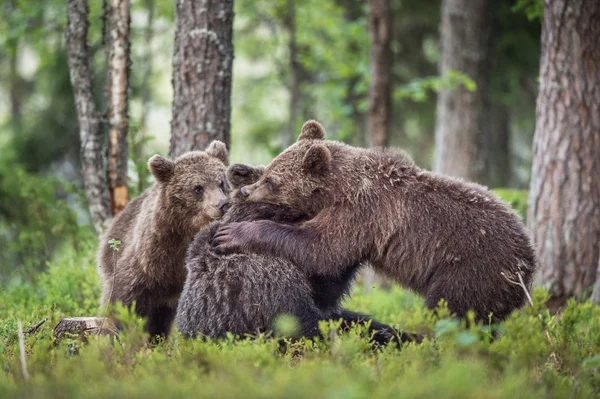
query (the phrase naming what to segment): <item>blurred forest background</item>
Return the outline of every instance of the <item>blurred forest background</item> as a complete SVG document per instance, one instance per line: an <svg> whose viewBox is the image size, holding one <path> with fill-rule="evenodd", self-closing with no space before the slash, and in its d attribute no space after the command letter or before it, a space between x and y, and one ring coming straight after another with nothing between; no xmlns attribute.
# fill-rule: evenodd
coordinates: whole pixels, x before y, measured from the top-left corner
<svg viewBox="0 0 600 399"><path fill-rule="evenodd" d="M559 304L572 295L588 298L592 293L600 257L600 121L600 56L600 8L594 0L576 1L565 15L559 8L570 1L504 0L493 1L345 0L296 0L224 1L112 0L90 2L73 0L2 0L0 30L0 285L32 283L53 257L65 250L88 245L111 215L152 183L145 161L154 153L176 155L188 149L201 149L214 137L228 142L232 161L264 165L294 141L304 120L319 119L331 138L359 146L386 145L405 149L421 167L471 179L495 189L526 218L528 191L536 198L529 205L528 226L533 229L542 263L538 284L544 284ZM553 96L538 88L563 83L566 95ZM231 33L229 8L233 7L233 40ZM568 121L572 109L581 119ZM194 65L197 75L189 74L189 65ZM194 56L206 64L194 63Z"/></svg>

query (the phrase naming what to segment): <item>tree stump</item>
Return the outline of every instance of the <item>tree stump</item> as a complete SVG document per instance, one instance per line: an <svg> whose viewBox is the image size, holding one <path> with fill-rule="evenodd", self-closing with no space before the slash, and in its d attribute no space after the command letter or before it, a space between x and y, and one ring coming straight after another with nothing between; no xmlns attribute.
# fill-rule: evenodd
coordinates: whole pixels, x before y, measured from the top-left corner
<svg viewBox="0 0 600 399"><path fill-rule="evenodd" d="M107 318L103 317L75 317L71 318L65 318L59 321L59 322L54 329L54 337L56 342L63 338L65 334L70 334L78 336L83 342L87 342L87 335L94 334L106 334L114 336L118 334L118 330L114 323Z"/></svg>

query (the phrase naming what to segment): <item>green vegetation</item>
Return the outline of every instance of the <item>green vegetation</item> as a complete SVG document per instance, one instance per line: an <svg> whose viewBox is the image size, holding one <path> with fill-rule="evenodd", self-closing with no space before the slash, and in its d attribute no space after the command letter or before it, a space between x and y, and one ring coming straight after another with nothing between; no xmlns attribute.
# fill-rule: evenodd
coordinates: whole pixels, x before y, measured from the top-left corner
<svg viewBox="0 0 600 399"><path fill-rule="evenodd" d="M98 313L99 281L95 268L96 238L84 234L76 246L66 244L32 283L9 284L0 294L0 397L57 397L221 397L225 398L254 397L389 397L500 398L555 397L587 398L600 394L600 308L589 303L571 300L559 316L551 316L544 305L547 295L543 289L534 290L533 304L514 314L500 326L472 326L468 328L451 318L443 306L434 314L425 308L422 298L399 288L373 290L367 295L358 288L345 305L354 310L371 313L380 320L427 337L421 345L409 344L401 350L391 347L373 351L363 330L358 328L344 334L337 334L334 323L321 325L326 340L318 342L306 341L294 343L284 352L275 340L264 337L242 340L230 337L217 343L183 339L176 331L168 341L149 350L142 329L142 321L120 310L125 328L117 340L93 335L87 344L71 337L55 344L52 335L53 326L64 316L90 316ZM25 330L44 318L48 319L38 332L24 337L29 380L24 379L20 362L17 322L22 321ZM491 330L499 330L499 338L491 341Z"/></svg>

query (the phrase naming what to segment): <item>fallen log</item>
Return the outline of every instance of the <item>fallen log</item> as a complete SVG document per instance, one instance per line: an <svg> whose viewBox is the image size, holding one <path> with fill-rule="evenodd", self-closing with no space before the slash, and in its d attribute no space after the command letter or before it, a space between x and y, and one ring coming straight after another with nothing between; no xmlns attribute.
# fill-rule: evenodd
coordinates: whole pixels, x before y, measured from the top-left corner
<svg viewBox="0 0 600 399"><path fill-rule="evenodd" d="M87 342L87 335L93 334L91 335L99 334L116 336L118 333L118 329L108 318L102 317L74 317L61 319L54 329L54 337L56 341L60 340L66 334L70 334L78 336L83 342Z"/></svg>

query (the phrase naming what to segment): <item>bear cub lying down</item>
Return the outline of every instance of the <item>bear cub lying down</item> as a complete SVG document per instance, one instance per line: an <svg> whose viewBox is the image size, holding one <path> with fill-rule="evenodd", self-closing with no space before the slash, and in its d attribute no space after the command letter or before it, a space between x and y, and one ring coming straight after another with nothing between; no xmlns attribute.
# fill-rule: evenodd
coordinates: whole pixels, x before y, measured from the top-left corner
<svg viewBox="0 0 600 399"><path fill-rule="evenodd" d="M307 215L310 219L300 224L290 225L271 220L245 221L221 225L213 240L216 251L222 254L237 252L266 254L287 260L301 268L307 275L340 276L348 267L368 260L375 269L424 296L429 307L435 307L441 299L445 299L451 311L462 317L471 308L479 320L496 322L504 319L514 310L525 304L526 290L511 281L522 279L528 290L536 267L536 258L530 238L519 217L493 193L479 185L421 170L405 154L392 150L355 148L339 142L325 140L323 127L317 121L308 121L303 127L298 141L275 158L266 168L258 181L241 189L248 201L288 206L295 212Z"/></svg>
<svg viewBox="0 0 600 399"><path fill-rule="evenodd" d="M228 168L227 177L231 187L230 202L222 220L213 223L197 234L189 249L186 262L188 273L177 311L177 328L186 336L222 337L228 332L238 335L251 334L269 331L276 317L284 313L293 315L298 319L300 326L299 335L309 337L318 335L318 321L342 318L346 327L353 323L363 323L369 321L367 316L341 309L339 303L347 293L359 267L358 263L349 266L337 276L308 278L298 266L282 258L256 254L243 254L217 255L211 248L212 237L221 225L228 222L266 219L285 224L296 224L307 219L303 212L296 212L284 205L275 205L264 202L247 202L239 189L260 179L264 169L237 164ZM384 343L396 338L396 332L390 327L372 320L370 326L374 340L378 343ZM409 340L412 336L401 333L400 340Z"/></svg>

